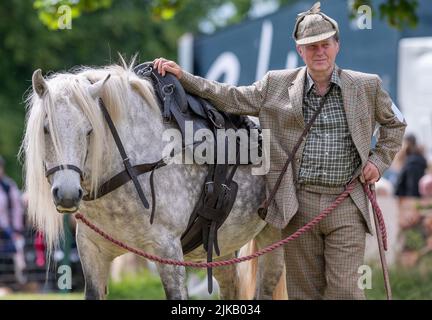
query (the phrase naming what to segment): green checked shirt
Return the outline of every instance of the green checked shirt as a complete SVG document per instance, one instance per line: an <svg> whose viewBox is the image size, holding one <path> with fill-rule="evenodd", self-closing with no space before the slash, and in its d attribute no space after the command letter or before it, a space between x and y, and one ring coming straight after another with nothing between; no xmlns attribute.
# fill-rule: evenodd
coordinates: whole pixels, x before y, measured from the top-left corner
<svg viewBox="0 0 432 320"><path fill-rule="evenodd" d="M360 165L361 160L357 150L352 140L345 114L341 89L341 83L336 66L330 80L333 85L326 102L324 106L310 130L307 136L299 172L299 177L298 181L300 184L313 185L332 187L342 186L348 183L354 171ZM305 122L308 123L319 106L322 97L317 93L315 84L307 72L303 100L303 114Z"/></svg>

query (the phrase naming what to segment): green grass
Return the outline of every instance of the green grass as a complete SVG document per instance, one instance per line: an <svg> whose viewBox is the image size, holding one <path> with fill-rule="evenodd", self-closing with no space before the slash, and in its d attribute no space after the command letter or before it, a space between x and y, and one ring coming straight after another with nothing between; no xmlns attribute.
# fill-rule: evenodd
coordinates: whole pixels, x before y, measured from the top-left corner
<svg viewBox="0 0 432 320"><path fill-rule="evenodd" d="M3 296L0 297L0 300L82 300L85 294L81 293L69 293L65 294L57 293L38 294L26 293L14 293Z"/></svg>
<svg viewBox="0 0 432 320"><path fill-rule="evenodd" d="M425 257L418 266L409 269L400 267L391 268L389 271L393 294L393 298L399 300L432 300L432 257ZM111 284L108 299L165 299L164 291L158 277L145 270L140 275L126 277L121 283ZM381 266L375 266L372 270L372 289L366 291L366 295L369 300L385 300L386 297ZM201 279L205 277L205 271L200 270L198 273Z"/></svg>
<svg viewBox="0 0 432 320"><path fill-rule="evenodd" d="M411 268L390 268L390 277L394 299L399 300L432 300L432 254L423 258L418 266ZM140 274L125 276L122 282L118 283L114 283L110 280L108 299L115 300L129 299L132 300L160 300L165 299L164 291L159 277L144 269ZM0 297L0 300L76 300L83 299L83 293L58 293L40 294L15 293ZM375 266L372 270L372 289L366 291L366 295L369 300L382 300L386 299L382 271L380 266ZM205 271L201 270L198 273L201 279L205 277Z"/></svg>
<svg viewBox="0 0 432 320"><path fill-rule="evenodd" d="M110 281L107 299L114 300L120 300L124 299L137 300L162 300L166 299L164 290L159 277L146 269L144 269L137 275L126 275L121 282L117 283ZM188 275L192 272L201 279L206 279L206 271L187 268ZM190 295L189 299L193 300L201 298ZM209 299L214 299L216 295L214 295Z"/></svg>
<svg viewBox="0 0 432 320"><path fill-rule="evenodd" d="M389 271L390 282L392 287L393 299L398 300L432 300L432 257L425 257L421 263L417 266L412 268L404 268L400 267L396 268L391 268ZM386 299L386 297L381 267L373 267L372 289L366 291L367 298L370 300L378 300Z"/></svg>
<svg viewBox="0 0 432 320"><path fill-rule="evenodd" d="M160 300L165 299L165 294L159 277L154 275L148 270L144 269L142 272L137 275L126 275L121 282L117 283L110 281L107 299L114 300L128 299L133 300Z"/></svg>
<svg viewBox="0 0 432 320"><path fill-rule="evenodd" d="M126 275L120 283L115 283L110 280L107 299L112 300L165 300L165 294L159 277L146 269L144 269L137 275ZM0 300L75 300L84 299L83 293L62 294L60 293L56 294L52 293L48 294L41 294L15 293L0 297ZM202 269L198 272L194 271L198 274L200 278L204 278L206 274ZM195 297L191 297L192 300Z"/></svg>

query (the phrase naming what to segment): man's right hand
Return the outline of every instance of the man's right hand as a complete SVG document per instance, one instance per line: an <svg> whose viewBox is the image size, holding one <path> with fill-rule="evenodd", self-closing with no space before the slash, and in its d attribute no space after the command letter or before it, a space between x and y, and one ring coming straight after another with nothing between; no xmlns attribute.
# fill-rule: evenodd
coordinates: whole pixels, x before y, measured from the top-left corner
<svg viewBox="0 0 432 320"><path fill-rule="evenodd" d="M158 58L153 61L154 69L155 69L163 76L165 76L166 72L169 72L173 74L178 78L176 79L181 79L183 72L182 68L175 62L166 59L161 57L162 58Z"/></svg>

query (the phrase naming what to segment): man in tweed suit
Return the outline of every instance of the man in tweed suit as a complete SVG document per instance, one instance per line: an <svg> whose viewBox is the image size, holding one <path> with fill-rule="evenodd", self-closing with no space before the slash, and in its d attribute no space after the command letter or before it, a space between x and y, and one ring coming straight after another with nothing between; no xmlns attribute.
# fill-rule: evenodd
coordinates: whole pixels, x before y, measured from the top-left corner
<svg viewBox="0 0 432 320"><path fill-rule="evenodd" d="M265 220L273 226L282 230L282 235L286 237L311 220L332 203L350 181L355 180L356 185L349 197L327 217L312 229L284 247L288 294L289 299L365 299L365 294L358 286L359 266L363 265L366 232L372 232L367 198L359 181L370 184L375 183L390 165L396 153L400 148L406 124L376 75L341 69L334 63L339 49L339 31L337 22L320 11L319 1L308 11L298 15L293 32L297 50L307 66L291 70L270 71L262 79L249 86L238 87L207 80L184 71L174 62L159 58L154 61L155 67L163 76L167 71L175 74L186 90L209 100L222 111L259 117L261 128L270 130L270 169L266 176L267 195L272 190L286 160L308 122L324 97L326 103L308 134L303 140L291 166L287 170L277 193L268 210ZM371 150L371 141L376 123L380 124L379 137L376 146Z"/></svg>

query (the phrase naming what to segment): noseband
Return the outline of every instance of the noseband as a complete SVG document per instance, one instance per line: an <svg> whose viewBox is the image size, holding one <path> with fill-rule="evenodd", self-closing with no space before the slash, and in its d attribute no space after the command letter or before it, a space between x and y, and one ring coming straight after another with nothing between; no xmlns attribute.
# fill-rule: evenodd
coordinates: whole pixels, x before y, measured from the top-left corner
<svg viewBox="0 0 432 320"><path fill-rule="evenodd" d="M62 165L56 166L48 170L47 169L45 175L47 179L50 175L51 175L58 171L67 170L72 170L76 172L80 175L80 179L83 180L83 174L80 168L74 165L66 164L67 165Z"/></svg>

